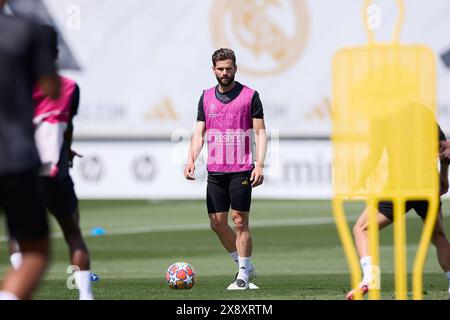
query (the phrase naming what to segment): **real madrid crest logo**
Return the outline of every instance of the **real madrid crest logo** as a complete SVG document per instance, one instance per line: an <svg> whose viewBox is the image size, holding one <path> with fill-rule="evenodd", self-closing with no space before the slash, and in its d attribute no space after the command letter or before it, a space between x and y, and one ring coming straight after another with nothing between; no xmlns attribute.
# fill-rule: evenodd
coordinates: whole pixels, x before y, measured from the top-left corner
<svg viewBox="0 0 450 320"><path fill-rule="evenodd" d="M238 62L239 70L250 75L269 76L283 72L296 63L303 53L309 35L309 15L306 0L215 0L211 12L211 26L213 43L216 48L227 47L235 50L238 56Z"/></svg>

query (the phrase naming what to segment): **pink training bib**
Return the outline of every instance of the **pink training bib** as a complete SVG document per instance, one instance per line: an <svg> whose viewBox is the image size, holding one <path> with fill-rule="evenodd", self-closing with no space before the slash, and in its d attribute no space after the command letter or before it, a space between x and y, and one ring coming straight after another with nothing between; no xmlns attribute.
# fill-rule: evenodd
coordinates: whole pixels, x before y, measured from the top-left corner
<svg viewBox="0 0 450 320"><path fill-rule="evenodd" d="M255 91L245 86L244 85L242 90L238 97L226 104L217 99L215 92L216 88L214 87L204 91L203 99L206 127L206 136L208 147L208 159L207 170L210 172L239 172L253 170L253 157L252 153L253 135L253 126L251 114L251 102Z"/></svg>
<svg viewBox="0 0 450 320"><path fill-rule="evenodd" d="M70 116L70 110L74 93L76 87L76 83L68 78L60 77L60 96L57 100L46 97L38 86L35 86L33 93L33 100L35 108L33 122L35 126L35 131L34 135L36 145L40 158L42 164L40 172L41 176L46 176L55 177L59 171L58 165L60 158L62 147L64 143L64 136Z"/></svg>
<svg viewBox="0 0 450 320"><path fill-rule="evenodd" d="M42 121L50 122L51 123L68 122L70 114L70 109L72 98L75 88L76 83L72 80L64 77L60 77L61 84L60 91L60 95L58 99L52 99L45 96L40 88L36 85L33 91L33 101L35 106L34 119L34 123L38 123Z"/></svg>

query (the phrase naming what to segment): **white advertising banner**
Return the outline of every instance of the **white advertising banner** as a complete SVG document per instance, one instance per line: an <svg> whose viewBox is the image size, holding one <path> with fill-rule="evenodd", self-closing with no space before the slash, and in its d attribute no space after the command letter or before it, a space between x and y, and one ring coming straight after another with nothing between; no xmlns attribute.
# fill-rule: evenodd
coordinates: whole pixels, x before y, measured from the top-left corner
<svg viewBox="0 0 450 320"><path fill-rule="evenodd" d="M74 144L74 149L84 157L75 159L75 165L71 172L78 196L84 199L120 198L129 199L206 199L206 167L203 153L196 166L196 181L187 181L183 176L184 161L187 157L189 145L183 142L177 143L142 142L122 143L113 142L89 143L78 142ZM269 143L269 147L267 160L268 166L265 170L265 183L253 190L253 198L294 199L327 199L332 196L331 181L331 144L327 141L282 141L278 144L274 142Z"/></svg>
<svg viewBox="0 0 450 320"><path fill-rule="evenodd" d="M18 4L30 2L37 8L33 12L58 27L64 47L61 63L64 74L75 79L81 87L81 104L76 123L76 136L80 138L103 137L170 137L174 129L192 129L196 119L197 105L202 91L217 83L211 71L211 56L214 50L224 46L233 48L236 52L238 68L237 80L257 90L263 103L268 128L280 130L281 137L328 137L330 133L329 109L331 86L331 61L336 51L343 47L366 44L367 40L362 17L363 0L189 0L94 0L11 0L12 11L26 10ZM440 121L444 131L450 132L450 0L407 0L405 21L401 36L402 42L424 44L434 49L438 63L438 100ZM398 13L395 1L374 1L366 20L375 28L377 39L384 41L390 40Z"/></svg>

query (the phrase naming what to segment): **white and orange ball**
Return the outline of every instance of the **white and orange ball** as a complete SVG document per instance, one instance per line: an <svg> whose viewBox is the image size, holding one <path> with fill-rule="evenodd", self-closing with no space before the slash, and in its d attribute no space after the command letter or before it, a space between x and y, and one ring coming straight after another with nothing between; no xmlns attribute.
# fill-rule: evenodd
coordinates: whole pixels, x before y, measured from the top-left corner
<svg viewBox="0 0 450 320"><path fill-rule="evenodd" d="M193 268L189 263L185 262L176 262L169 266L166 273L166 280L170 288L175 289L190 289L194 286L195 282L196 275Z"/></svg>

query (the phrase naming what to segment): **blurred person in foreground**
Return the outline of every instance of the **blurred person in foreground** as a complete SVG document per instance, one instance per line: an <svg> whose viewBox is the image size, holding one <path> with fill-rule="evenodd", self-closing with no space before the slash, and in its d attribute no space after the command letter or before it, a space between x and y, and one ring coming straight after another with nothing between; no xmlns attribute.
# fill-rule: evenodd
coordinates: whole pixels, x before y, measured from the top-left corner
<svg viewBox="0 0 450 320"><path fill-rule="evenodd" d="M21 248L23 257L20 267L8 271L0 291L0 300L30 299L47 266L49 258L49 230L46 212L39 186L38 170L40 165L39 157L34 142L32 93L34 84L38 84L45 96L57 98L59 94L59 81L55 65L45 39L38 31L37 25L27 20L2 14L6 0L0 0L0 164L0 208L5 212L8 233L16 239Z"/></svg>
<svg viewBox="0 0 450 320"><path fill-rule="evenodd" d="M445 142L445 135L436 121L433 113L424 105L418 102L412 102L392 109L395 110L391 116L377 118L371 125L370 151L356 184L355 191L366 185L369 174L381 160L384 150L387 157L387 165L388 178L382 189L385 194L394 194L401 190L415 191L420 188L431 189L429 178L430 172L438 170L435 159L425 156L424 151L418 153L417 149L423 150L427 143L436 140L436 146ZM394 205L392 201L382 199L375 208L366 207L359 217L353 228L353 234L363 273L363 278L359 286L348 292L346 296L346 300L353 300L357 292L364 294L373 289L370 285L375 277L379 276L369 253L369 211L374 209L379 231L394 223ZM438 262L447 278L449 287L448 298L450 298L450 245L444 229L441 199L439 197L438 210L434 228L431 237L431 241L436 249ZM441 156L440 160L439 181L439 196L446 194L449 188L448 173L449 161ZM425 200L408 200L405 204L405 214L412 209L425 221L429 210L429 203ZM399 121L403 121L409 117L419 119L421 125L412 122L404 126L399 126ZM431 131L432 124L438 128L438 135L432 136ZM417 161L411 161L417 154L422 155ZM415 135L422 137L414 140ZM402 164L400 168L395 164ZM415 145L410 145L413 140ZM421 184L416 183L423 180Z"/></svg>
<svg viewBox="0 0 450 320"><path fill-rule="evenodd" d="M44 197L45 206L56 219L62 230L69 249L69 253L80 300L93 300L90 267L90 256L79 226L79 214L78 199L75 193L73 181L68 171L76 154L71 148L73 131L73 118L77 113L79 104L80 92L78 85L72 79L60 76L60 95L58 99L51 99L46 96L39 86L35 86L33 92L34 114L33 122L35 126L35 140L42 165L39 173ZM54 62L58 57L58 47L57 32L50 26L43 25L39 27L40 31L49 41L48 45ZM19 268L22 259L21 246L12 237L9 242L10 259L14 268Z"/></svg>

